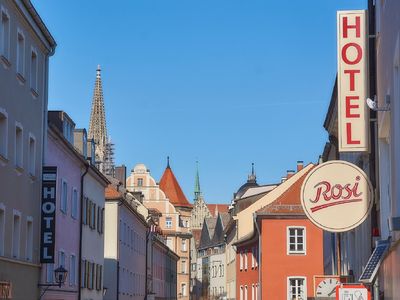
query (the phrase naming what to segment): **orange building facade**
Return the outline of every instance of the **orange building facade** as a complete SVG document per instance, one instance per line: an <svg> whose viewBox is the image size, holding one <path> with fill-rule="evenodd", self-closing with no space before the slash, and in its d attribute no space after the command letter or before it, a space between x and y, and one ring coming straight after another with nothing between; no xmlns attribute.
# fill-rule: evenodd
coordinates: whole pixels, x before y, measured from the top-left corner
<svg viewBox="0 0 400 300"><path fill-rule="evenodd" d="M237 300L276 300L299 300L315 296L314 276L323 275L323 231L315 226L312 222L308 220L301 206L300 197L301 186L305 177L312 168L310 165L306 170L299 170L298 174L292 178L288 178L284 188L277 196L266 205L253 211L253 225L254 229L251 234L242 237L236 244L237 277L236 290Z"/></svg>

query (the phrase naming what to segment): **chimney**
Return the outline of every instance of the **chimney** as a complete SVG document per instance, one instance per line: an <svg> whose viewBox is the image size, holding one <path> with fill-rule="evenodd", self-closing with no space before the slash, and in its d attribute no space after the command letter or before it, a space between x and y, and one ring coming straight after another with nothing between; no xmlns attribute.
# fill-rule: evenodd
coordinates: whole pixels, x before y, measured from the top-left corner
<svg viewBox="0 0 400 300"><path fill-rule="evenodd" d="M304 162L302 161L297 161L297 172L301 171L302 170L304 166Z"/></svg>
<svg viewBox="0 0 400 300"><path fill-rule="evenodd" d="M123 187L126 188L126 166L124 165L119 166L115 167L115 178L119 181L121 182Z"/></svg>
<svg viewBox="0 0 400 300"><path fill-rule="evenodd" d="M287 177L286 175L287 179L288 179L294 175L295 173L295 171L293 170L287 170Z"/></svg>

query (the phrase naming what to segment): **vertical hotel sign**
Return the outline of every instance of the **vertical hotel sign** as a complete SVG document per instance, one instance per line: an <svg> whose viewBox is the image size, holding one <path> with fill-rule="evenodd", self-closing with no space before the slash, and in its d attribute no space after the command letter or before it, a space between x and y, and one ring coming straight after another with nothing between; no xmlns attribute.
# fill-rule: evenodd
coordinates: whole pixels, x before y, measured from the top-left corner
<svg viewBox="0 0 400 300"><path fill-rule="evenodd" d="M56 202L56 194L57 172L57 167L50 167L44 166L42 174L42 193L41 216L41 237L40 260L41 263L54 263L55 251L55 224Z"/></svg>
<svg viewBox="0 0 400 300"><path fill-rule="evenodd" d="M338 122L339 152L369 152L369 111L366 102L368 87L368 70L367 66L368 60L367 26L366 11L337 11L338 40Z"/></svg>

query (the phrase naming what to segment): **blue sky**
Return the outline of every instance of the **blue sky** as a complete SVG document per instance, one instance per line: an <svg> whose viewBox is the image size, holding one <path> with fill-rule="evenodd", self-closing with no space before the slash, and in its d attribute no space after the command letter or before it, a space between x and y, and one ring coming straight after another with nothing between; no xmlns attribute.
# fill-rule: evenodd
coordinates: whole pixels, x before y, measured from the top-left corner
<svg viewBox="0 0 400 300"><path fill-rule="evenodd" d="M336 11L347 9L366 9L367 0L260 1L212 0L196 0L70 1L33 0L33 3L58 43L55 56L50 59L49 109L65 110L74 120L78 127L88 127L97 64L101 65L108 131L116 146L116 162L127 166L129 172L136 163L145 163L158 181L165 169L167 156L171 156L171 165L188 199L192 200L196 162L199 161L201 186L206 201L210 203L228 203L239 186L244 183L254 161L259 184L278 182L288 169L295 169L297 159L315 163L322 152L327 136L322 126L329 102L336 71Z"/></svg>

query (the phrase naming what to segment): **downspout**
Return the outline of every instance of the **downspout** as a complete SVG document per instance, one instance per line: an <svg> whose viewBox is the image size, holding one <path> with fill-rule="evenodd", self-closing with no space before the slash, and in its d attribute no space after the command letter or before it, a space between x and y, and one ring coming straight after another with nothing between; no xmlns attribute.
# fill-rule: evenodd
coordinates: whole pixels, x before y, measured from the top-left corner
<svg viewBox="0 0 400 300"><path fill-rule="evenodd" d="M89 168L89 164L87 162L85 171L81 176L80 187L81 191L80 204L80 224L79 245L79 259L78 263L79 279L79 283L78 290L79 288L78 296L78 300L81 300L82 280L82 242L83 222L83 202L84 198L83 196L84 178L85 176L88 172Z"/></svg>
<svg viewBox="0 0 400 300"><path fill-rule="evenodd" d="M259 227L257 221L257 214L255 213L253 213L253 221L257 230L258 238L258 274L259 272L258 277L258 299L262 299L261 278L261 256L262 252L261 247L261 236Z"/></svg>

